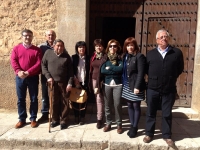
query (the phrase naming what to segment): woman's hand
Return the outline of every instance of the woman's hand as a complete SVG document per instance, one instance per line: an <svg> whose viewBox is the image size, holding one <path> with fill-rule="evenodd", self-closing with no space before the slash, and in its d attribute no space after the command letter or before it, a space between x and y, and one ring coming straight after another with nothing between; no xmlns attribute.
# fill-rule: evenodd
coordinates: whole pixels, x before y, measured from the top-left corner
<svg viewBox="0 0 200 150"><path fill-rule="evenodd" d="M98 88L95 88L94 90L94 94L98 94Z"/></svg>
<svg viewBox="0 0 200 150"><path fill-rule="evenodd" d="M77 88L80 88L81 87L80 84L79 80L75 77L74 79L74 83Z"/></svg>
<svg viewBox="0 0 200 150"><path fill-rule="evenodd" d="M109 70L111 68L108 66L104 68L107 70Z"/></svg>
<svg viewBox="0 0 200 150"><path fill-rule="evenodd" d="M139 89L134 88L134 94L138 94L139 93Z"/></svg>

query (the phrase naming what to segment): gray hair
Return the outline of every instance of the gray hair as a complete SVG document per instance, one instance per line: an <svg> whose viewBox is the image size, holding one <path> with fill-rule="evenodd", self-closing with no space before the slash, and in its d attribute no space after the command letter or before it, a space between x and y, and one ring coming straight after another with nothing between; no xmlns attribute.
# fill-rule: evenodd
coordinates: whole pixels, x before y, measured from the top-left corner
<svg viewBox="0 0 200 150"><path fill-rule="evenodd" d="M158 33L162 32L166 32L168 37L169 35L168 31L164 29L161 29L157 31L156 36L156 40L158 37Z"/></svg>
<svg viewBox="0 0 200 150"><path fill-rule="evenodd" d="M54 30L46 30L45 33L46 36L48 32L51 31L56 37L56 34Z"/></svg>
<svg viewBox="0 0 200 150"><path fill-rule="evenodd" d="M55 45L59 42L63 44L64 46L64 42L60 39L56 39L53 43L53 45Z"/></svg>

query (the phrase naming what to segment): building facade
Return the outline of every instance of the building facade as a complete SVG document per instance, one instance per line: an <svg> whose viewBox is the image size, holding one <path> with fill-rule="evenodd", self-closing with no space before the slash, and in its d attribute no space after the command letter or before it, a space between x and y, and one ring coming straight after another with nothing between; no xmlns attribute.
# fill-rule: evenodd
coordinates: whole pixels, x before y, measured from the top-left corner
<svg viewBox="0 0 200 150"><path fill-rule="evenodd" d="M200 90L200 81L198 77L200 70L200 59L199 40L200 36L199 27L199 19L198 0L166 0L162 1L158 0L90 0L50 0L45 2L36 0L32 1L8 1L0 4L0 12L2 21L0 34L0 49L1 53L0 57L0 66L3 66L1 73L0 108L15 108L16 100L14 75L9 62L9 56L13 46L14 45L20 42L20 31L24 28L28 28L34 31L34 44L38 45L40 43L44 40L44 33L46 29L54 29L57 33L57 37L65 41L66 48L71 55L75 53L74 47L76 42L82 40L87 42L89 48L87 52L91 54L94 51L93 46L93 40L97 38L102 38L106 43L113 38L119 41L122 46L124 41L127 37L134 36L137 40L142 53L146 55L147 52L156 46L156 42L155 35L157 31L162 28L166 29L170 34L170 44L179 48L182 50L184 57L184 70L177 82L177 87L179 98L175 101L175 106L186 107L190 107L200 113L200 101L198 98L198 94Z"/></svg>

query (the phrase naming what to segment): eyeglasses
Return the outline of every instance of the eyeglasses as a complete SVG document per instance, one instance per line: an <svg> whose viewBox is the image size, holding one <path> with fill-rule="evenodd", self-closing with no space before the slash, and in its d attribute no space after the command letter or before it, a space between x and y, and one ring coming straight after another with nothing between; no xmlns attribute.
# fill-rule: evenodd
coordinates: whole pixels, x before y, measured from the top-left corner
<svg viewBox="0 0 200 150"><path fill-rule="evenodd" d="M167 36L162 36L156 39L165 39L163 38L167 39L169 37Z"/></svg>
<svg viewBox="0 0 200 150"><path fill-rule="evenodd" d="M31 35L21 35L24 37L34 37Z"/></svg>
<svg viewBox="0 0 200 150"><path fill-rule="evenodd" d="M117 45L109 45L109 48L113 48L111 47L116 48L117 48Z"/></svg>

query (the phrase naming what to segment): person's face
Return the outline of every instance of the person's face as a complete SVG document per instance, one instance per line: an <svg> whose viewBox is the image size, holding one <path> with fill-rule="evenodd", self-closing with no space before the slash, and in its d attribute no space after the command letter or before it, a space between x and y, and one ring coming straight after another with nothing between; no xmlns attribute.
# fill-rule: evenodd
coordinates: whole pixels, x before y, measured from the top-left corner
<svg viewBox="0 0 200 150"><path fill-rule="evenodd" d="M163 47L167 47L168 43L168 38L169 38L166 32L164 30L163 32L159 32L157 37L156 41L158 45L158 46Z"/></svg>
<svg viewBox="0 0 200 150"><path fill-rule="evenodd" d="M84 56L85 54L85 46L79 46L78 48L78 52L80 56Z"/></svg>
<svg viewBox="0 0 200 150"><path fill-rule="evenodd" d="M55 53L59 55L60 54L64 51L64 44L61 42L57 42L54 46L54 51L57 52Z"/></svg>
<svg viewBox="0 0 200 150"><path fill-rule="evenodd" d="M28 44L26 45L30 45L33 39L33 34L25 32L23 32L22 35L22 39L23 43Z"/></svg>
<svg viewBox="0 0 200 150"><path fill-rule="evenodd" d="M53 43L56 38L56 35L54 31L50 30L48 31L47 31L45 36L47 41L50 43Z"/></svg>
<svg viewBox="0 0 200 150"><path fill-rule="evenodd" d="M109 50L110 54L115 54L116 53L118 48L116 43L114 42L109 45Z"/></svg>
<svg viewBox="0 0 200 150"><path fill-rule="evenodd" d="M98 53L102 52L104 48L101 44L97 44L96 46L95 44L95 51Z"/></svg>
<svg viewBox="0 0 200 150"><path fill-rule="evenodd" d="M135 52L135 47L133 43L129 43L126 47L127 48L127 52L131 54Z"/></svg>

